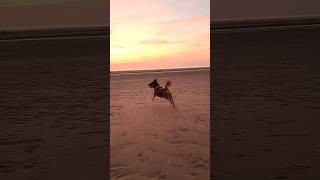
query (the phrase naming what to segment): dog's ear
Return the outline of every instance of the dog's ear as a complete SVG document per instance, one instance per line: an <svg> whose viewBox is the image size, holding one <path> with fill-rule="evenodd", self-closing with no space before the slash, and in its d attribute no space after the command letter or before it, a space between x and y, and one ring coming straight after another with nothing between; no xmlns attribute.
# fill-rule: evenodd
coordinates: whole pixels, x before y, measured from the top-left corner
<svg viewBox="0 0 320 180"><path fill-rule="evenodd" d="M157 79L154 79L154 82L157 82Z"/></svg>

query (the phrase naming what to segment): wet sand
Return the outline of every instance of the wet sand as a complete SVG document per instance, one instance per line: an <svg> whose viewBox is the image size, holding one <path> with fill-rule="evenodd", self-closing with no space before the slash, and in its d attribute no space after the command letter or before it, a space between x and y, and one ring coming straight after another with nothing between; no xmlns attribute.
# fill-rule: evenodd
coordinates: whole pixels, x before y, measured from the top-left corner
<svg viewBox="0 0 320 180"><path fill-rule="evenodd" d="M58 38L47 40L34 38L29 40L0 41L0 110L0 179L8 179L12 180L29 179L37 180L48 179L107 179L108 147L108 87L107 76L108 40L106 35L104 38L74 38L70 39Z"/></svg>
<svg viewBox="0 0 320 180"><path fill-rule="evenodd" d="M111 179L185 179L203 180L209 179L210 167L210 100L210 74L208 68L207 70L171 72L152 72L121 74L115 74L111 75L111 82L110 86L111 90L111 117L110 121L111 131L110 171ZM172 85L170 89L173 95L177 108L175 109L171 107L169 102L163 99L157 98L152 102L153 90L147 86L156 77L162 86L168 80L172 80Z"/></svg>
<svg viewBox="0 0 320 180"><path fill-rule="evenodd" d="M222 31L211 31L213 62L213 102L212 106L213 138L213 155L214 179L220 180L237 179L288 179L292 180L305 179L315 180L319 178L320 174L318 170L320 166L319 162L320 148L319 142L320 138L319 128L320 124L320 88L319 39L320 27L316 25L311 27L273 29Z"/></svg>

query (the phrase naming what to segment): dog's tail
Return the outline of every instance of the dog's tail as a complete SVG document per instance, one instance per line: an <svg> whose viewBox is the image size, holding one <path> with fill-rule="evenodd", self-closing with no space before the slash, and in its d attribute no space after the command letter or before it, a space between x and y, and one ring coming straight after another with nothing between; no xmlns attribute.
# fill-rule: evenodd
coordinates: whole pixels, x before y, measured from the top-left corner
<svg viewBox="0 0 320 180"><path fill-rule="evenodd" d="M168 87L172 86L171 85L171 81L169 79L166 83L165 88L168 89Z"/></svg>

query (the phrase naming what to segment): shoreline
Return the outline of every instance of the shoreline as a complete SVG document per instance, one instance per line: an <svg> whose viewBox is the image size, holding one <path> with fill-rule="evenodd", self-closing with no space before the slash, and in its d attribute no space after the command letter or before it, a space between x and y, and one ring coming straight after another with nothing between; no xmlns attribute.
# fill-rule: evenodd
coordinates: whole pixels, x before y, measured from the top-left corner
<svg viewBox="0 0 320 180"><path fill-rule="evenodd" d="M108 37L110 33L110 28L106 26L107 27L65 27L49 28L33 29L11 30L0 30L0 41L15 40L28 40L33 39L31 40L46 39L57 39L62 38L60 39L69 38L94 37Z"/></svg>
<svg viewBox="0 0 320 180"><path fill-rule="evenodd" d="M306 27L319 26L320 24L320 17L309 17L299 18L295 17L297 18L276 18L258 19L236 20L225 20L211 21L210 24L210 31L225 31L229 30L230 31L234 30L253 29L263 29L270 28L268 29L291 28L302 28Z"/></svg>
<svg viewBox="0 0 320 180"><path fill-rule="evenodd" d="M93 27L91 28L67 28L47 29L11 31L0 31L0 49L2 49L2 55L0 56L0 60L26 60L31 61L35 59L48 59L52 60L57 58L62 59L68 58L97 57L103 56L108 58L109 40L109 31L108 27Z"/></svg>
<svg viewBox="0 0 320 180"><path fill-rule="evenodd" d="M136 74L153 73L160 73L177 72L182 72L195 71L199 71L210 70L210 67L197 67L193 68L180 68L166 69L162 69L144 70L137 70L119 71L110 71L110 75L117 75L132 74Z"/></svg>

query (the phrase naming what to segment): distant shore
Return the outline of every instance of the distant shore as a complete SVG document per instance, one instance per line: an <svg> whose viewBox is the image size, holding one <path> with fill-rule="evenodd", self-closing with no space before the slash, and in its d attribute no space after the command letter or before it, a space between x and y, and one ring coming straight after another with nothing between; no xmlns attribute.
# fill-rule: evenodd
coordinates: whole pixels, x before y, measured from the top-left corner
<svg viewBox="0 0 320 180"><path fill-rule="evenodd" d="M195 71L210 70L210 67L194 67L192 68L179 68L165 69L161 69L145 70L136 70L120 71L110 71L110 75L125 74L133 74L150 73L155 73L172 72L180 72L191 71Z"/></svg>
<svg viewBox="0 0 320 180"><path fill-rule="evenodd" d="M233 30L242 29L263 28L261 29L268 28L277 28L281 27L288 28L306 26L320 26L320 17L304 17L302 18L283 18L263 19L259 19L237 20L227 20L211 21L210 26L210 31L214 31Z"/></svg>
<svg viewBox="0 0 320 180"><path fill-rule="evenodd" d="M10 30L0 30L0 41L7 40L16 40L33 39L54 38L59 38L80 37L105 37L109 36L110 32L110 31L109 27L58 27L54 28L32 29Z"/></svg>
<svg viewBox="0 0 320 180"><path fill-rule="evenodd" d="M20 60L47 59L54 60L59 59L66 59L75 58L79 59L82 57L95 57L99 56L104 57L108 57L109 41L109 27L62 27L60 28L36 29L4 30L0 31L0 48L2 52L0 59L9 61L16 60Z"/></svg>

